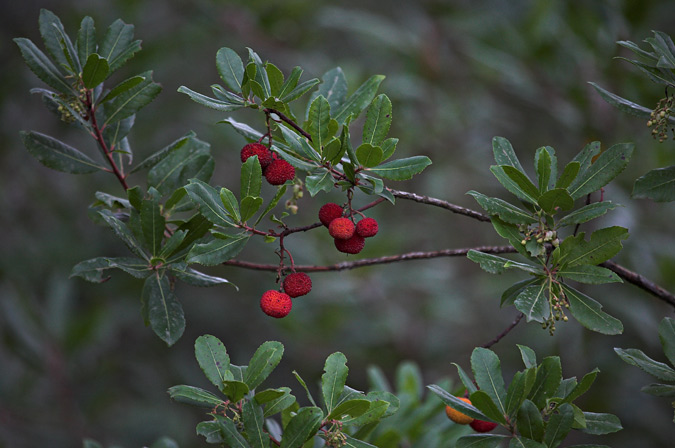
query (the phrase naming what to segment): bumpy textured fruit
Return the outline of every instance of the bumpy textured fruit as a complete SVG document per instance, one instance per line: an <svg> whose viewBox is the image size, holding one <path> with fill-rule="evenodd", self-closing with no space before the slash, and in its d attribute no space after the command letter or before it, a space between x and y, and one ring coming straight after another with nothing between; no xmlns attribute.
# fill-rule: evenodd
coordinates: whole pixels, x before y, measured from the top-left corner
<svg viewBox="0 0 675 448"><path fill-rule="evenodd" d="M310 278L307 274L301 272L299 273L292 273L288 275L284 278L283 284L284 292L293 298L305 295L311 291L312 287L312 282Z"/></svg>
<svg viewBox="0 0 675 448"><path fill-rule="evenodd" d="M354 234L351 238L347 239L340 239L334 238L334 244L338 251L349 254L358 254L364 248L365 242L364 238L356 234Z"/></svg>
<svg viewBox="0 0 675 448"><path fill-rule="evenodd" d="M473 418L468 416L449 406L446 406L445 410L447 417L455 423L465 425L474 422ZM467 398L461 397L456 397L470 405L471 401Z"/></svg>
<svg viewBox="0 0 675 448"><path fill-rule="evenodd" d="M498 426L497 423L484 421L476 419L471 422L470 425L473 430L480 433L490 432L491 431Z"/></svg>
<svg viewBox="0 0 675 448"><path fill-rule="evenodd" d="M260 303L260 306L264 313L272 317L279 318L285 317L291 311L292 305L291 297L287 294L274 290L269 290L263 293Z"/></svg>
<svg viewBox="0 0 675 448"><path fill-rule="evenodd" d="M242 163L243 163L250 157L257 155L261 166L263 170L270 165L273 160L273 156L269 149L265 146L259 143L249 143L243 147L240 154Z"/></svg>
<svg viewBox="0 0 675 448"><path fill-rule="evenodd" d="M355 225L350 219L341 217L335 219L330 223L328 227L329 233L333 238L345 240L350 239L355 233Z"/></svg>
<svg viewBox="0 0 675 448"><path fill-rule="evenodd" d="M372 237L376 235L378 231L378 225L377 221L373 218L366 217L368 218L361 219L356 225L356 233L361 236L365 238Z"/></svg>
<svg viewBox="0 0 675 448"><path fill-rule="evenodd" d="M272 161L264 171L264 175L270 185L281 185L290 180L294 179L295 175L295 168L283 159L277 159Z"/></svg>
<svg viewBox="0 0 675 448"><path fill-rule="evenodd" d="M333 220L342 217L343 212L343 208L339 205L335 203L326 203L320 208L318 216L321 223L327 228Z"/></svg>

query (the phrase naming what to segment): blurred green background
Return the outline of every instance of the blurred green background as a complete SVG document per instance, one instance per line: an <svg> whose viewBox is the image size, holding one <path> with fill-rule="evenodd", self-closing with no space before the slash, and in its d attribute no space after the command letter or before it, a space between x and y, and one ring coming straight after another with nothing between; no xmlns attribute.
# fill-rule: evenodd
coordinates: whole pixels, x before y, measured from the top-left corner
<svg viewBox="0 0 675 448"><path fill-rule="evenodd" d="M631 236L616 260L671 290L675 290L674 206L629 198L633 180L653 168L675 162L675 142L654 143L644 122L611 109L586 82L590 81L651 108L664 92L615 56L632 56L614 43L619 39L639 42L656 29L675 36L675 1L598 1L452 1L192 0L25 1L0 5L0 142L0 226L0 447L78 447L83 436L128 447L148 445L163 434L186 446L206 446L193 431L203 412L170 401L165 389L179 383L210 388L193 357L193 340L205 333L222 338L234 363L245 363L261 341L278 340L285 344L286 355L268 385L289 385L301 396L290 372L295 369L312 383L320 377L326 355L339 350L349 358L350 386L365 389L367 365L378 364L390 378L402 359L419 363L426 385L456 374L451 361L467 367L471 349L492 339L515 318L514 308L499 310L499 295L518 275L491 276L463 258L405 262L336 273L314 273L312 294L297 301L291 316L279 321L266 317L257 307L261 292L274 287L275 274L226 267L210 269L240 286L203 289L180 286L177 292L186 312L187 328L181 340L170 349L142 324L138 306L142 282L117 273L102 286L67 277L73 265L86 258L126 254L111 232L88 221L86 210L96 190L122 194L112 175L72 176L45 169L24 150L17 132L27 128L52 135L93 154L93 142L56 119L28 89L42 84L22 62L14 36L40 41L37 22L40 7L57 13L72 36L85 14L94 17L99 38L116 17L134 25L144 48L117 76L117 80L151 68L164 89L161 95L138 115L130 140L138 161L192 129L211 145L218 164L213 183L238 186L238 151L244 140L221 123L225 115L202 107L175 91L181 84L203 93L218 80L214 62L216 50L225 45L244 55L247 46L288 73L296 64L305 68L304 80L342 66L353 89L373 73L388 76L380 90L393 99L395 120L390 135L400 138L398 157L425 154L435 163L412 181L389 186L443 199L474 209L479 207L464 193L471 189L507 199L490 173L492 136L508 137L528 170L536 147L552 145L564 164L589 141L636 142L636 152L627 170L607 189L605 197L625 205L602 219L600 225L628 226ZM619 360L612 347L639 347L656 359L663 360L656 325L674 310L631 285L614 284L583 289L625 324L624 335L611 337L591 333L572 320L551 337L536 324L520 325L496 346L507 379L522 366L515 343L531 345L540 356L561 355L564 377L581 376L597 366L602 371L592 390L578 402L585 411L617 413L626 429L608 437L578 436L569 441L627 447L669 447L675 435L672 408L667 401L638 392L654 379ZM490 226L431 207L399 200L395 206L380 205L368 214L380 220L380 233L357 258L502 243ZM333 250L326 231L295 235L286 242L298 264L330 264L349 259ZM312 224L320 205L340 195L304 196L289 225ZM244 260L275 263L274 247L254 242L239 257ZM257 115L239 114L234 117L258 127L264 123ZM371 201L365 196L356 196L357 206Z"/></svg>

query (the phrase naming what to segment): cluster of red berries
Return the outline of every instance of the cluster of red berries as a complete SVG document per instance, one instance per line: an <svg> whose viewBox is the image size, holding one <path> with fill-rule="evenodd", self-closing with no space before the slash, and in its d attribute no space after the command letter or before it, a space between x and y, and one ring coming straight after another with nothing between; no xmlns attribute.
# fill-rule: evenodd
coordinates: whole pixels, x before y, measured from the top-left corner
<svg viewBox="0 0 675 448"><path fill-rule="evenodd" d="M260 302L260 306L264 313L272 317L281 318L289 314L292 308L292 298L294 298L308 294L312 288L312 283L310 277L304 273L291 273L285 277L283 283L283 292L275 290L268 290L263 294Z"/></svg>
<svg viewBox="0 0 675 448"><path fill-rule="evenodd" d="M327 227L330 235L334 238L334 244L338 251L349 254L358 254L364 247L366 238L372 237L376 235L378 231L378 222L373 218L365 217L355 224L351 219L343 216L344 210L342 206L334 203L327 203L322 206L319 211L319 219L323 225Z"/></svg>
<svg viewBox="0 0 675 448"><path fill-rule="evenodd" d="M497 423L475 419L460 412L450 406L446 406L445 411L448 418L458 424L464 425L468 424L474 431L481 433L490 432L498 426ZM472 404L468 398L458 397L461 400L470 405Z"/></svg>
<svg viewBox="0 0 675 448"><path fill-rule="evenodd" d="M258 143L249 143L243 147L240 153L242 164L250 157L257 156L261 166L263 174L270 185L283 185L286 181L293 180L295 176L295 169L290 163L278 157L276 153L271 152L265 145Z"/></svg>

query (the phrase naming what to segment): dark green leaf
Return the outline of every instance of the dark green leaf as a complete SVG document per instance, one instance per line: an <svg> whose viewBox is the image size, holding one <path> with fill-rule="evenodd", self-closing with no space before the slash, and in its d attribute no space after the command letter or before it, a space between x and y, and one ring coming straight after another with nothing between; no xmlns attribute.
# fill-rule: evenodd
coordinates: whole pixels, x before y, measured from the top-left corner
<svg viewBox="0 0 675 448"><path fill-rule="evenodd" d="M598 202L587 205L565 216L558 221L558 227L562 227L572 225L583 223L599 217L603 215L608 211L620 206L609 201L605 201L603 202Z"/></svg>
<svg viewBox="0 0 675 448"><path fill-rule="evenodd" d="M490 434L473 434L459 438L456 443L456 448L498 448L507 438L507 436Z"/></svg>
<svg viewBox="0 0 675 448"><path fill-rule="evenodd" d="M220 199L224 208L226 209L229 216L235 223L241 222L241 217L239 207L239 205L235 196L231 191L224 187L221 188L219 193Z"/></svg>
<svg viewBox="0 0 675 448"><path fill-rule="evenodd" d="M248 196L243 198L241 202L241 218L242 222L245 222L253 216L259 209L262 205L264 199L260 197L254 197Z"/></svg>
<svg viewBox="0 0 675 448"><path fill-rule="evenodd" d="M111 100L121 94L128 91L142 82L147 78L141 75L137 75L123 81L117 85L111 90L99 99L98 103L101 104Z"/></svg>
<svg viewBox="0 0 675 448"><path fill-rule="evenodd" d="M110 72L114 72L119 68L141 48L140 40L133 41L134 26L125 24L122 20L118 19L110 25L99 48L99 54L107 60L110 66Z"/></svg>
<svg viewBox="0 0 675 448"><path fill-rule="evenodd" d="M230 360L229 356L223 343L217 337L210 335L202 335L195 342L195 356L202 370L209 381L224 392L224 383L226 375L229 370Z"/></svg>
<svg viewBox="0 0 675 448"><path fill-rule="evenodd" d="M381 148L377 146L374 146L368 143L364 143L356 148L356 153L357 159L361 165L367 168L375 167L380 164L381 160L382 160L383 152Z"/></svg>
<svg viewBox="0 0 675 448"><path fill-rule="evenodd" d="M525 399L518 411L517 417L518 431L523 436L538 441L543 441L544 431L544 424L540 410L537 407L532 401Z"/></svg>
<svg viewBox="0 0 675 448"><path fill-rule="evenodd" d="M535 204L539 195L538 190L535 195L530 194L535 192L531 187L529 193L522 189L511 177L507 175L504 169L504 166L492 166L490 169L499 182L510 192L522 200L530 203ZM510 172L517 177L525 184L529 183L533 188L534 186L523 174L511 167ZM514 173L520 173L519 175Z"/></svg>
<svg viewBox="0 0 675 448"><path fill-rule="evenodd" d="M547 293L548 291L548 281L542 281L542 282L525 287L518 295L514 303L516 308L524 314L528 322L534 320L538 322L543 322L549 314L549 305Z"/></svg>
<svg viewBox="0 0 675 448"><path fill-rule="evenodd" d="M363 143L376 147L380 146L386 137L392 121L392 104L388 97L384 94L380 94L372 101L366 115L366 120L363 129ZM367 166L375 166L373 165L364 165ZM357 153L358 156L358 148Z"/></svg>
<svg viewBox="0 0 675 448"><path fill-rule="evenodd" d="M482 390L478 390L470 395L470 399L473 406L486 415L490 419L502 424L506 423L505 417L495 403L486 392Z"/></svg>
<svg viewBox="0 0 675 448"><path fill-rule="evenodd" d="M344 73L340 67L336 67L323 74L321 78L322 82L316 92L312 94L308 103L308 107L312 103L315 98L322 95L328 101L331 110L336 111L344 102L347 96L347 82ZM309 108L304 116L308 117Z"/></svg>
<svg viewBox="0 0 675 448"><path fill-rule="evenodd" d="M585 375L582 379L574 388L569 395L563 397L565 402L570 403L590 389L590 388L599 372L597 368Z"/></svg>
<svg viewBox="0 0 675 448"><path fill-rule="evenodd" d="M242 164L240 186L240 198L244 198L248 196L256 197L260 196L261 187L262 171L258 158L255 156L247 159L246 162Z"/></svg>
<svg viewBox="0 0 675 448"><path fill-rule="evenodd" d="M188 232L181 230L177 230L170 236L162 247L158 257L165 260L176 252L183 242Z"/></svg>
<svg viewBox="0 0 675 448"><path fill-rule="evenodd" d="M451 363L458 369L458 374L462 383L467 390L468 393L470 394L478 390L473 381L465 371L456 363Z"/></svg>
<svg viewBox="0 0 675 448"><path fill-rule="evenodd" d="M619 320L601 311L602 306L597 301L570 287L564 284L562 286L566 297L570 304L570 311L575 318L585 327L593 331L609 335L620 334L623 330L623 325Z"/></svg>
<svg viewBox="0 0 675 448"><path fill-rule="evenodd" d="M353 399L345 401L334 407L326 418L329 420L333 419L337 420L341 420L347 416L354 418L361 416L371 407L371 402L364 398L359 399Z"/></svg>
<svg viewBox="0 0 675 448"><path fill-rule="evenodd" d="M139 258L129 257L119 257L115 258L100 257L80 262L73 267L69 277L79 276L88 281L98 283L105 282L108 278L103 278L103 273L108 269L117 268L137 278L145 278L151 271L148 262Z"/></svg>
<svg viewBox="0 0 675 448"><path fill-rule="evenodd" d="M255 77L249 76L250 78L255 80L262 88L262 96L260 96L261 99L265 99L271 95L271 90L268 76L264 64L258 55L251 48L247 48L249 53L249 61L252 61L248 64L254 64L256 68Z"/></svg>
<svg viewBox="0 0 675 448"><path fill-rule="evenodd" d="M574 201L565 188L557 188L545 192L539 198L537 202L542 209L549 214L554 214L560 211L564 211L572 209L574 206Z"/></svg>
<svg viewBox="0 0 675 448"><path fill-rule="evenodd" d="M290 392L290 388L286 387L275 389L266 389L262 391L256 392L254 397L255 401L259 404L264 404L278 399L286 395Z"/></svg>
<svg viewBox="0 0 675 448"><path fill-rule="evenodd" d="M201 436L205 437L207 443L212 444L218 443L222 444L225 443L225 439L222 434L221 429L217 421L204 421L197 424L196 429L196 433Z"/></svg>
<svg viewBox="0 0 675 448"><path fill-rule="evenodd" d="M181 336L185 328L185 319L181 304L177 300L173 292L167 275L161 275L158 273L147 278L144 284L142 295L143 297L143 303L147 305L149 322L152 329L158 336L170 346L174 344Z"/></svg>
<svg viewBox="0 0 675 448"><path fill-rule="evenodd" d="M134 114L151 102L161 91L163 88L152 80L152 72L148 71L141 74L144 80L125 91L120 93L110 100L104 103L104 108L105 120L102 126L106 126L116 122ZM113 70L112 65L110 61L110 69Z"/></svg>
<svg viewBox="0 0 675 448"><path fill-rule="evenodd" d="M616 282L622 282L621 278L611 270L602 267L590 265L578 265L580 266L567 267L559 270L557 274L561 277L573 280L581 283L594 284L602 284Z"/></svg>
<svg viewBox="0 0 675 448"><path fill-rule="evenodd" d="M236 425L232 420L219 415L214 415L220 427L222 435L225 441L230 448L249 448L250 446L245 439L239 432Z"/></svg>
<svg viewBox="0 0 675 448"><path fill-rule="evenodd" d="M523 173L525 173L510 142L505 138L496 136L492 138L493 154L497 165L507 165L512 167Z"/></svg>
<svg viewBox="0 0 675 448"><path fill-rule="evenodd" d="M502 293L500 305L502 307L507 306L514 305L515 300L525 287L529 286L536 282L538 282L541 280L535 278L523 280L514 284Z"/></svg>
<svg viewBox="0 0 675 448"><path fill-rule="evenodd" d="M223 400L219 398L207 391L196 387L184 385L177 385L179 386L174 386L168 389L168 392L171 398L178 402L193 405L213 408L222 404Z"/></svg>
<svg viewBox="0 0 675 448"><path fill-rule="evenodd" d="M490 419L486 416L475 407L470 405L444 390L444 389L437 385L429 385L426 387L435 394L442 400L444 404L449 406L459 411L460 412L473 418L487 421Z"/></svg>
<svg viewBox="0 0 675 448"><path fill-rule="evenodd" d="M345 149L342 145L340 139L332 137L329 141L324 147L322 153L323 158L329 162L334 165L338 164L344 155Z"/></svg>
<svg viewBox="0 0 675 448"><path fill-rule="evenodd" d="M222 284L229 284L238 290L238 287L226 279L219 277L208 275L190 268L184 263L176 264L171 266L171 273L175 275L180 280L192 286L205 287L214 286Z"/></svg>
<svg viewBox="0 0 675 448"><path fill-rule="evenodd" d="M132 116L108 126L103 131L103 138L109 150L115 151L115 154L120 156L125 155L129 158L129 163L131 162L132 156L131 152L126 153L122 151L128 150L128 145L125 149L124 140L135 123L135 115ZM123 162L119 156L117 162L120 166Z"/></svg>
<svg viewBox="0 0 675 448"><path fill-rule="evenodd" d="M45 166L58 171L74 174L85 174L94 172L105 169L87 156L76 149L58 140L46 135L37 132L29 131L19 131L24 145L31 154L41 163Z"/></svg>
<svg viewBox="0 0 675 448"><path fill-rule="evenodd" d="M221 196L216 189L204 182L196 180L192 180L189 184L184 187L191 199L199 208L201 214L214 224L224 226L233 226L235 225L230 216L232 214L225 205L226 201L222 200ZM230 202L228 205L234 207ZM225 190L221 188L221 192ZM234 203L236 206L236 199Z"/></svg>
<svg viewBox="0 0 675 448"><path fill-rule="evenodd" d="M655 396L671 398L675 398L675 385L657 384L651 384L641 388L641 391Z"/></svg>
<svg viewBox="0 0 675 448"><path fill-rule="evenodd" d="M291 91L285 95L281 97L281 102L288 103L297 99L310 90L315 86L320 83L320 79L315 78L304 82L298 85Z"/></svg>
<svg viewBox="0 0 675 448"><path fill-rule="evenodd" d="M547 399L553 397L558 389L562 379L562 372L560 358L552 356L544 358L542 362L537 369L535 381L530 392L529 397L538 409L543 409L546 405Z"/></svg>
<svg viewBox="0 0 675 448"><path fill-rule="evenodd" d="M403 394L407 394L417 400L421 400L423 389L423 383L422 374L418 365L411 361L407 361L400 364L396 371L395 378L397 392L399 395Z"/></svg>
<svg viewBox="0 0 675 448"><path fill-rule="evenodd" d="M316 174L310 175L305 178L305 185L309 194L313 197L320 191L330 192L332 189L334 184L334 180L329 170L323 170Z"/></svg>
<svg viewBox="0 0 675 448"><path fill-rule="evenodd" d="M614 348L615 352L627 363L637 367L649 374L654 376L659 379L665 381L675 381L675 370L666 364L652 359L639 349L626 349Z"/></svg>
<svg viewBox="0 0 675 448"><path fill-rule="evenodd" d="M584 233L566 238L560 245L560 254L558 258L558 262L561 266L568 267L587 264L596 265L610 259L620 251L622 247L621 241L628 237L628 230L622 227L615 226L596 230L591 236L588 242L584 240Z"/></svg>
<svg viewBox="0 0 675 448"><path fill-rule="evenodd" d="M279 363L283 355L284 348L281 343L274 341L267 341L259 346L250 361L243 381L248 385L250 389L254 389L264 381Z"/></svg>
<svg viewBox="0 0 675 448"><path fill-rule="evenodd" d="M215 239L208 243L194 245L187 255L186 260L189 263L198 263L204 265L211 266L219 264L231 259L242 251L251 236L244 233L227 239Z"/></svg>
<svg viewBox="0 0 675 448"><path fill-rule="evenodd" d="M246 400L243 406L243 418L244 426L249 442L253 448L264 448L269 447L270 440L268 435L264 432L264 418L262 408L252 400Z"/></svg>
<svg viewBox="0 0 675 448"><path fill-rule="evenodd" d="M342 393L348 373L348 369L346 365L347 360L344 354L337 352L330 355L326 360L322 377L322 392L327 411L330 414L336 405L339 397Z"/></svg>
<svg viewBox="0 0 675 448"><path fill-rule="evenodd" d="M301 76L304 71L299 67L294 67L289 76L284 82L280 89L279 93L275 96L282 98L292 91L296 87ZM311 101L307 104L311 104ZM324 95L325 97L328 95Z"/></svg>
<svg viewBox="0 0 675 448"><path fill-rule="evenodd" d="M265 406L264 416L269 417L283 411L288 408L296 402L296 398L289 393L291 389L286 387L282 387L277 390L283 390L284 394L278 397L267 402Z"/></svg>
<svg viewBox="0 0 675 448"><path fill-rule="evenodd" d="M33 42L25 38L15 38L14 41L19 47L25 62L33 73L46 84L62 93L71 96L77 96L74 89L61 72L42 51L37 48Z"/></svg>
<svg viewBox="0 0 675 448"><path fill-rule="evenodd" d="M244 382L237 380L232 380L228 379L223 382L223 387L222 392L228 397L230 401L234 402L238 402L243 399L246 394L250 391L249 387Z"/></svg>
<svg viewBox="0 0 675 448"><path fill-rule="evenodd" d="M394 153L396 149L397 144L399 140L398 138L389 138L384 141L381 145L383 151L383 155L382 160L386 160L391 157Z"/></svg>
<svg viewBox="0 0 675 448"><path fill-rule="evenodd" d="M621 111L641 118L649 118L651 113L651 109L645 107L625 99L604 89L595 83L589 82L606 102Z"/></svg>
<svg viewBox="0 0 675 448"><path fill-rule="evenodd" d="M580 164L578 175L581 175L585 173L591 165L593 158L600 153L601 149L601 145L599 141L595 141L587 144L573 159L571 163L576 162ZM579 179L575 179L575 181Z"/></svg>
<svg viewBox="0 0 675 448"><path fill-rule="evenodd" d="M600 435L616 432L623 429L620 420L614 414L583 412L586 420L586 428L582 429L582 431L589 434Z"/></svg>
<svg viewBox="0 0 675 448"><path fill-rule="evenodd" d="M572 161L565 166L563 172L557 180L555 184L555 188L567 188L576 178L579 172L580 168L580 163L576 161Z"/></svg>
<svg viewBox="0 0 675 448"><path fill-rule="evenodd" d="M82 79L85 87L92 89L101 83L107 78L109 71L108 61L95 53L92 53L87 59L82 72Z"/></svg>
<svg viewBox="0 0 675 448"><path fill-rule="evenodd" d="M428 157L424 156L414 156L408 158L393 160L382 164L372 168L368 168L366 171L391 180L407 180L412 178L415 174L419 174L421 172L432 163Z"/></svg>
<svg viewBox="0 0 675 448"><path fill-rule="evenodd" d="M488 197L476 191L470 190L466 194L471 195L486 212L491 215L497 215L505 222L513 224L529 224L536 223L537 219L532 214L498 198L494 198Z"/></svg>
<svg viewBox="0 0 675 448"><path fill-rule="evenodd" d="M316 406L316 403L311 394L305 382L297 372L298 371L294 371L292 372L296 379L301 385L305 391L309 401L313 404L312 405Z"/></svg>
<svg viewBox="0 0 675 448"><path fill-rule="evenodd" d="M291 418L286 427L281 442L281 448L298 448L316 434L321 425L324 415L320 408L316 407L303 407Z"/></svg>
<svg viewBox="0 0 675 448"><path fill-rule="evenodd" d="M380 84L384 79L385 77L381 75L373 75L360 86L353 94L349 96L339 108L333 112L333 117L339 124L343 124L348 120L350 116L356 117L368 106L375 96Z"/></svg>
<svg viewBox="0 0 675 448"><path fill-rule="evenodd" d="M346 443L342 446L349 448L377 448L376 446L366 442L354 438L348 435L344 435L346 436Z"/></svg>
<svg viewBox="0 0 675 448"><path fill-rule="evenodd" d="M488 349L478 347L473 350L471 357L471 367L479 390L485 392L493 401L502 416L506 413L505 403L506 391L500 365L500 361L496 354Z"/></svg>
<svg viewBox="0 0 675 448"><path fill-rule="evenodd" d="M134 254L144 259L149 260L149 257L144 250L141 245L126 225L118 219L108 210L100 210L98 213L106 222L110 228L114 231L118 238L120 238Z"/></svg>
<svg viewBox="0 0 675 448"><path fill-rule="evenodd" d="M203 94L196 92L185 86L180 86L177 91L187 95L195 102L206 107L223 112L233 111L245 107L243 103L234 103L230 101L224 101L226 100L212 98Z"/></svg>
<svg viewBox="0 0 675 448"><path fill-rule="evenodd" d="M546 445L537 441L527 438L526 438L516 436L510 439L509 448L546 448Z"/></svg>
<svg viewBox="0 0 675 448"><path fill-rule="evenodd" d="M152 255L157 255L160 253L165 227L165 219L162 215L160 209L158 199L145 199L142 203L140 214L141 218L141 223L143 234L146 244L151 250Z"/></svg>
<svg viewBox="0 0 675 448"><path fill-rule="evenodd" d="M77 71L69 62L63 50L65 46L64 37L67 39L63 26L59 18L52 12L46 9L41 9L39 17L39 28L45 47L51 58L57 62L60 72L68 66L73 73Z"/></svg>
<svg viewBox="0 0 675 448"><path fill-rule="evenodd" d="M87 61L89 55L96 52L97 50L94 21L91 17L87 16L82 19L76 43L78 52L78 57L80 61Z"/></svg>
<svg viewBox="0 0 675 448"><path fill-rule="evenodd" d="M564 404L559 406L556 412L551 415L547 423L543 441L548 448L555 448L565 439L572 427L574 419L572 407L568 404Z"/></svg>
<svg viewBox="0 0 675 448"><path fill-rule="evenodd" d="M517 344L518 347L521 354L522 359L526 368L537 367L536 354L531 348L524 345Z"/></svg>
<svg viewBox="0 0 675 448"><path fill-rule="evenodd" d="M557 178L557 160L554 149L549 146L538 148L535 154L535 167L537 176L539 191L542 193L548 190L550 181Z"/></svg>
<svg viewBox="0 0 675 448"><path fill-rule="evenodd" d="M661 345L666 356L672 365L675 366L675 319L666 316L659 324L658 332Z"/></svg>
<svg viewBox="0 0 675 448"><path fill-rule="evenodd" d="M515 372L511 382L508 386L505 403L506 413L509 418L515 416L522 403L525 398L527 377L526 371Z"/></svg>
<svg viewBox="0 0 675 448"><path fill-rule="evenodd" d="M508 165L501 165L500 167L507 176L517 185L518 189L524 193L526 197L535 199L535 201L539 198L540 194L538 189L531 181L524 172L512 166Z"/></svg>
<svg viewBox="0 0 675 448"><path fill-rule="evenodd" d="M650 171L636 180L631 197L636 198L646 198L651 199L657 202L670 202L675 201L675 165L667 167L655 169Z"/></svg>
<svg viewBox="0 0 675 448"><path fill-rule="evenodd" d="M221 86L217 84L213 84L211 87L213 93L216 98L230 104L236 105L240 105L244 106L246 104L244 98L236 94L230 92L226 90Z"/></svg>
<svg viewBox="0 0 675 448"><path fill-rule="evenodd" d="M278 203L281 198L282 198L286 191L287 187L286 185L282 185L277 191L274 197L269 203L265 209L262 214L260 214L254 225L254 226L258 224Z"/></svg>
<svg viewBox="0 0 675 448"><path fill-rule="evenodd" d="M529 264L516 262L505 258L494 255L481 252L474 250L470 250L467 254L467 258L475 262L480 264L481 268L490 273L501 273L506 271L506 269L515 268L534 274L543 274L543 271L539 267Z"/></svg>
<svg viewBox="0 0 675 448"><path fill-rule="evenodd" d="M229 89L235 92L241 92L242 88L242 82L244 71L243 62L237 53L234 50L224 47L219 49L216 55L216 65L219 75Z"/></svg>
<svg viewBox="0 0 675 448"><path fill-rule="evenodd" d="M282 87L284 83L284 76L280 69L271 63L267 62L265 65L265 69L267 73L270 85L271 93L272 97L278 97Z"/></svg>
<svg viewBox="0 0 675 448"><path fill-rule="evenodd" d="M317 151L321 152L323 147L327 144L329 138L333 136L337 130L337 124L331 123L330 106L327 100L322 96L318 96L311 104L309 111L307 129L312 137L312 145Z"/></svg>
<svg viewBox="0 0 675 448"><path fill-rule="evenodd" d="M576 199L598 190L606 185L625 169L632 155L634 148L634 144L630 143L623 143L614 145L599 155L596 161L585 171L581 171L579 175L570 186L568 190L572 198Z"/></svg>

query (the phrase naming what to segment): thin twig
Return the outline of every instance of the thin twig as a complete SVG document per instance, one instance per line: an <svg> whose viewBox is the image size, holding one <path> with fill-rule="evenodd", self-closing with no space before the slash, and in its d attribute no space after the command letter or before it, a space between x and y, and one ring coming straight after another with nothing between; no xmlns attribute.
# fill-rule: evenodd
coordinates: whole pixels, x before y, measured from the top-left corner
<svg viewBox="0 0 675 448"><path fill-rule="evenodd" d="M675 307L675 295L641 275L611 261L605 261L599 265L611 270L624 280L637 286L674 307Z"/></svg>
<svg viewBox="0 0 675 448"><path fill-rule="evenodd" d="M271 108L267 108L263 111L267 113L272 113L278 116L280 119L288 124L301 134L310 141L312 141L312 136L308 133L290 118L281 112L275 109Z"/></svg>
<svg viewBox="0 0 675 448"><path fill-rule="evenodd" d="M405 261L436 258L440 257L465 256L470 249L492 254L514 253L517 251L511 246L479 246L479 247L456 249L450 249L427 252L411 252L402 254L337 263L337 264L321 266L313 265L295 265L295 271L300 272L323 272L348 270L361 267ZM269 271L277 271L279 265L265 264L261 264L237 260L230 260L223 263L224 265L235 266L247 269Z"/></svg>
<svg viewBox="0 0 675 448"><path fill-rule="evenodd" d="M391 189L388 190L396 197L435 206L449 210L455 213L473 218L483 222L490 222L490 218L488 216L476 211L453 204L443 200L413 193Z"/></svg>
<svg viewBox="0 0 675 448"><path fill-rule="evenodd" d="M484 348L489 348L498 342L503 338L514 328L515 328L524 316L524 313L519 312L515 319L509 326L493 339L489 342L480 346Z"/></svg>

